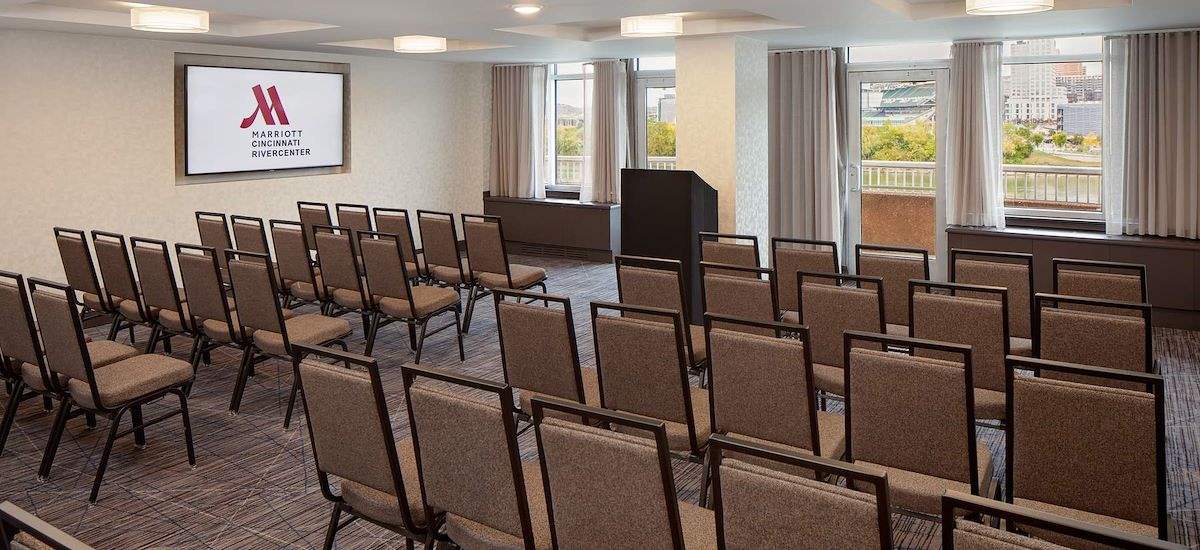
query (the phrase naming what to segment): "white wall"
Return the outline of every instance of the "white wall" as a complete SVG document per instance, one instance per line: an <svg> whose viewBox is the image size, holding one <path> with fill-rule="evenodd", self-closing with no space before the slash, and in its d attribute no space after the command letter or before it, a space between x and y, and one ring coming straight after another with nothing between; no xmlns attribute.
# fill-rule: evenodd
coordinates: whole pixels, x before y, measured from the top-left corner
<svg viewBox="0 0 1200 550"><path fill-rule="evenodd" d="M369 205L474 212L482 211L481 191L489 186L490 68L482 64L453 64L385 58L331 55L41 32L0 30L0 239L0 269L59 279L63 276L52 236L52 226L107 230L177 242L198 242L193 211L204 210L296 220L296 200L364 203ZM350 63L352 152L350 173L342 174L176 186L174 161L174 52L218 54Z"/></svg>

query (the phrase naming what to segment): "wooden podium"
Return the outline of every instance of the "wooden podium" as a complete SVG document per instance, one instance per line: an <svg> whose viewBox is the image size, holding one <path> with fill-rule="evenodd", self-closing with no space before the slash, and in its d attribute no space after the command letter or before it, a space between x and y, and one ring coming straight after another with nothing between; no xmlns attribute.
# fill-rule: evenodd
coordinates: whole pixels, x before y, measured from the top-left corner
<svg viewBox="0 0 1200 550"><path fill-rule="evenodd" d="M683 264L685 295L690 296L691 323L702 324L704 311L699 281L699 246L697 233L703 231L717 231L718 219L717 191L691 170L676 170L622 169L621 248L623 255L654 257L680 260Z"/></svg>

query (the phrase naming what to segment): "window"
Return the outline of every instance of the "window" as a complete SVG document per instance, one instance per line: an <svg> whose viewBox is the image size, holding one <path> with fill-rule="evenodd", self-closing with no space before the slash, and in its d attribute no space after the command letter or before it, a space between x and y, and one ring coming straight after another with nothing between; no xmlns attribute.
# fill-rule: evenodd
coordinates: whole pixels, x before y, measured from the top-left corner
<svg viewBox="0 0 1200 550"><path fill-rule="evenodd" d="M553 145L553 161L546 171L548 189L567 191L577 190L583 181L584 169L584 141L586 120L585 111L589 81L584 77L591 72L591 66L581 63L562 63L551 66L552 74L551 86L548 95L548 112L554 121L551 137Z"/></svg>
<svg viewBox="0 0 1200 550"><path fill-rule="evenodd" d="M948 60L951 55L951 42L939 42L937 43L900 44L868 46L856 46L848 48L848 63L880 63L911 62L935 60Z"/></svg>
<svg viewBox="0 0 1200 550"><path fill-rule="evenodd" d="M1070 37L1010 41L1003 44L1003 173L1006 209L1010 215L1037 217L1100 220L1102 216L1101 170L1103 103L1103 68L1101 60L1102 37Z"/></svg>

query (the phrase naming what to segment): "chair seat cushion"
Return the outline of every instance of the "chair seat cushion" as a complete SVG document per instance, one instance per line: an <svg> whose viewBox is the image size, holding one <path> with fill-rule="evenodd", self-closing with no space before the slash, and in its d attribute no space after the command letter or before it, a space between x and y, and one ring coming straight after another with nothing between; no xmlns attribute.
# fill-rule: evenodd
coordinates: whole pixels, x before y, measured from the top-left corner
<svg viewBox="0 0 1200 550"><path fill-rule="evenodd" d="M1001 421L1005 420L1006 406L1006 395L1002 392L991 390L984 388L974 388L974 403L976 420L997 420Z"/></svg>
<svg viewBox="0 0 1200 550"><path fill-rule="evenodd" d="M191 366L188 362L167 356L155 354L143 354L114 363L94 371L96 383L101 405L108 408L116 407L146 395L187 382L194 376ZM69 390L75 402L87 409L97 409L97 404L93 403L91 391L86 381L70 379L68 383Z"/></svg>
<svg viewBox="0 0 1200 550"><path fill-rule="evenodd" d="M886 326L886 331L887 335L892 336L900 336L905 337L909 336L908 326L906 325L887 323Z"/></svg>
<svg viewBox="0 0 1200 550"><path fill-rule="evenodd" d="M821 446L821 456L827 458L840 459L845 451L845 425L844 416L824 411L818 411L818 427ZM729 453L729 457L734 458L801 477L813 478L813 471L804 468L788 466L776 462L738 453ZM783 444L738 433L729 433L730 436L745 440L757 445L767 448L811 456L811 450Z"/></svg>
<svg viewBox="0 0 1200 550"><path fill-rule="evenodd" d="M367 309L362 299L362 295L359 290L355 289L332 288L330 293L334 303L346 308L358 310L363 310Z"/></svg>
<svg viewBox="0 0 1200 550"><path fill-rule="evenodd" d="M323 344L331 340L342 338L350 334L352 330L349 322L344 319L327 317L319 314L303 314L285 320L285 328L290 342L313 345ZM271 354L283 356L287 354L287 349L284 343L282 334L259 329L253 335L254 343L263 351Z"/></svg>
<svg viewBox="0 0 1200 550"><path fill-rule="evenodd" d="M470 276L469 263L467 258L461 258L462 268L461 274L457 266L443 266L431 264L428 267L429 275L436 280L448 284L465 284L469 282Z"/></svg>
<svg viewBox="0 0 1200 550"><path fill-rule="evenodd" d="M546 279L546 272L543 268L518 264L509 264L509 270L513 289L525 289ZM502 273L476 272L474 275L480 284L487 288L509 288L509 277Z"/></svg>
<svg viewBox="0 0 1200 550"><path fill-rule="evenodd" d="M182 319L190 319L190 312L187 302L181 302L180 306L182 311L182 315L178 312L165 309L159 310L157 319L159 323L169 330L177 332L181 332L185 331Z"/></svg>
<svg viewBox="0 0 1200 550"><path fill-rule="evenodd" d="M522 538L490 527L451 513L446 513L446 535L460 547L465 549L514 550L524 550L525 546ZM542 480L540 465L537 460L522 462L522 469L534 541L533 547L537 549L550 549L552 545L548 516L546 507L545 490ZM513 515L517 513L514 508Z"/></svg>
<svg viewBox="0 0 1200 550"><path fill-rule="evenodd" d="M402 318L416 318L423 317L447 307L459 303L459 294L451 288L420 285L410 287L411 301L392 297L376 297L377 303L380 310L391 317ZM415 313L411 307L415 305Z"/></svg>
<svg viewBox="0 0 1200 550"><path fill-rule="evenodd" d="M689 325L689 333L693 354L693 365L698 364L707 360L707 344L703 325Z"/></svg>
<svg viewBox="0 0 1200 550"><path fill-rule="evenodd" d="M943 478L897 468L891 468L866 461L855 460L855 464L863 467L885 471L888 478L889 494L892 506L931 515L940 515L941 497L945 491L950 490L971 494L971 489L968 483ZM978 473L980 485L979 494L988 497L992 480L992 457L985 442L978 440Z"/></svg>
<svg viewBox="0 0 1200 550"><path fill-rule="evenodd" d="M143 317L136 301L128 299L122 299L114 297L114 300L119 300L117 308L120 313L129 320L137 322L144 322L156 319L158 312L158 308L147 308L146 317Z"/></svg>
<svg viewBox="0 0 1200 550"><path fill-rule="evenodd" d="M37 365L28 363L22 363L20 367L21 378L30 389L40 392L48 391L41 374L40 369ZM66 376L59 374L58 378L60 385L66 384Z"/></svg>
<svg viewBox="0 0 1200 550"><path fill-rule="evenodd" d="M814 385L817 389L832 394L841 396L845 396L844 383L844 372L842 368L813 362Z"/></svg>
<svg viewBox="0 0 1200 550"><path fill-rule="evenodd" d="M586 405L600 407L600 396L598 379L596 369L592 368L580 368ZM521 410L527 414L532 414L532 409L529 401L534 397L547 397L546 394L524 389L520 389L519 399ZM547 416L560 417L563 415L547 410Z"/></svg>
<svg viewBox="0 0 1200 550"><path fill-rule="evenodd" d="M784 310L780 318L782 322L786 323L795 324L799 324L799 311Z"/></svg>
<svg viewBox="0 0 1200 550"><path fill-rule="evenodd" d="M1033 357L1033 349L1032 340L1027 338L1014 337L1010 337L1009 342L1010 347L1009 352L1010 354L1024 357Z"/></svg>
<svg viewBox="0 0 1200 550"><path fill-rule="evenodd" d="M373 520L384 524L403 527L402 511L399 507L397 498L393 495L344 478L341 482L342 497L356 512ZM396 443L397 454L406 497L413 523L418 527L425 525L425 518L420 486L420 479L413 444L407 439Z"/></svg>
<svg viewBox="0 0 1200 550"><path fill-rule="evenodd" d="M1014 498L1014 504L1032 509L1118 530L1124 532L1156 539L1158 535L1157 527L1119 518L1056 505L1034 500ZM1066 546L1074 548L1086 547L1091 548L1102 548L1095 545L1079 545L1082 541L1031 527L1027 525L1021 525L1022 529L1037 537Z"/></svg>
<svg viewBox="0 0 1200 550"><path fill-rule="evenodd" d="M313 283L301 281L294 281L289 284L288 288L292 296L303 301L323 301L327 299L323 281L320 273L315 272L314 276L316 283L315 288Z"/></svg>
<svg viewBox="0 0 1200 550"><path fill-rule="evenodd" d="M83 303L86 307L94 311L106 311L107 307L101 300L99 296L86 292L82 292L81 295Z"/></svg>
<svg viewBox="0 0 1200 550"><path fill-rule="evenodd" d="M97 340L95 341L87 342L86 346L93 368L97 368L139 355L141 352L133 347L110 340Z"/></svg>

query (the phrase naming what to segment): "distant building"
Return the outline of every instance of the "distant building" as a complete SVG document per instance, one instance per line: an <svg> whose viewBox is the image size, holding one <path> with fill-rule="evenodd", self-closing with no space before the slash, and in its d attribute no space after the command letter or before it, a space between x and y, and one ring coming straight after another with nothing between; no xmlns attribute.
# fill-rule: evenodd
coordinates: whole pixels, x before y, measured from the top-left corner
<svg viewBox="0 0 1200 550"><path fill-rule="evenodd" d="M1059 75L1056 79L1057 86L1063 89L1069 102L1089 102L1102 100L1103 92L1103 76L1098 74L1079 74L1077 75Z"/></svg>
<svg viewBox="0 0 1200 550"><path fill-rule="evenodd" d="M1065 63L1058 63L1054 65L1054 73L1058 77L1083 76L1086 72L1083 62L1067 62Z"/></svg>
<svg viewBox="0 0 1200 550"><path fill-rule="evenodd" d="M1036 63L1010 65L1011 74L1005 80L1005 120L1012 121L1048 120L1055 119L1058 104L1067 102L1066 94L1056 83L1056 64ZM1054 39L1018 40L1011 47L1010 56L1016 57L1054 55L1059 53Z"/></svg>
<svg viewBox="0 0 1200 550"><path fill-rule="evenodd" d="M1103 110L1102 103L1097 101L1062 104L1058 106L1059 130L1067 134L1082 135L1092 134L1101 135L1103 122Z"/></svg>
<svg viewBox="0 0 1200 550"><path fill-rule="evenodd" d="M676 121L676 97L673 95L667 95L658 100L657 119L661 122L665 122L674 124Z"/></svg>
<svg viewBox="0 0 1200 550"><path fill-rule="evenodd" d="M868 98L869 107L864 105L863 123L870 125L895 124L903 124L919 120L930 120L934 117L936 102L936 91L935 84L931 82L913 84L907 83L886 89Z"/></svg>

